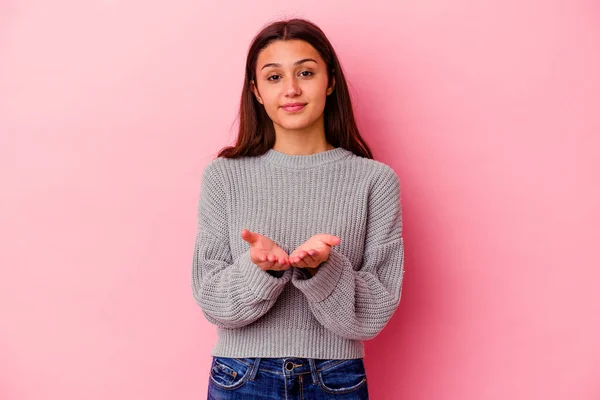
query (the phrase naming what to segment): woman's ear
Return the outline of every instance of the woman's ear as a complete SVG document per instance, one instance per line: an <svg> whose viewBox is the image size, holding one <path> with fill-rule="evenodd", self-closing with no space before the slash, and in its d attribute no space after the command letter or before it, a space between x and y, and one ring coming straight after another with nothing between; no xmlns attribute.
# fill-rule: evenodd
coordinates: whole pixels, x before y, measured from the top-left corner
<svg viewBox="0 0 600 400"><path fill-rule="evenodd" d="M260 104L263 104L263 102L260 96L257 88L253 79L250 83L251 85L251 89L257 100Z"/></svg>
<svg viewBox="0 0 600 400"><path fill-rule="evenodd" d="M331 84L327 91L326 90L327 95L329 95L334 91L335 85L335 77L333 75L333 70L332 73Z"/></svg>

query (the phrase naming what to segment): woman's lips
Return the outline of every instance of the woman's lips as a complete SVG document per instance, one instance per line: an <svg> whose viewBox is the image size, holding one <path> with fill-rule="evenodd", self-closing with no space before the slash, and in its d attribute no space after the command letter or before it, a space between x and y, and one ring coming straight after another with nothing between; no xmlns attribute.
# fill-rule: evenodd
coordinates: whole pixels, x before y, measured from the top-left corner
<svg viewBox="0 0 600 400"><path fill-rule="evenodd" d="M292 105L282 106L283 109L288 112L296 112L302 110L305 106L307 104L296 104Z"/></svg>

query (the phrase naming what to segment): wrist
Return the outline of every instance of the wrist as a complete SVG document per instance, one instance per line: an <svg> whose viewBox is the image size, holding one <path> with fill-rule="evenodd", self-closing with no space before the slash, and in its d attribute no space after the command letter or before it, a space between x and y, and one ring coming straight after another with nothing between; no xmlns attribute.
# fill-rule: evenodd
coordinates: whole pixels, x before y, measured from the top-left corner
<svg viewBox="0 0 600 400"><path fill-rule="evenodd" d="M323 264L323 262L322 261L319 265L313 268L305 268L310 275L313 276L317 274L318 270Z"/></svg>

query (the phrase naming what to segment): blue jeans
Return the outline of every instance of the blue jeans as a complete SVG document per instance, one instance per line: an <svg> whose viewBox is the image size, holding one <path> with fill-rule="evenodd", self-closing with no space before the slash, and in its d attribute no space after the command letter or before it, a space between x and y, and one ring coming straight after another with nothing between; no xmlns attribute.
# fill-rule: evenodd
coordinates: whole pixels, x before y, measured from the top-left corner
<svg viewBox="0 0 600 400"><path fill-rule="evenodd" d="M209 379L208 400L246 399L253 400L285 400L316 399L359 400L368 399L368 393L365 368L362 358L345 360L339 359L322 360L290 357L286 358L235 358L213 357Z"/></svg>

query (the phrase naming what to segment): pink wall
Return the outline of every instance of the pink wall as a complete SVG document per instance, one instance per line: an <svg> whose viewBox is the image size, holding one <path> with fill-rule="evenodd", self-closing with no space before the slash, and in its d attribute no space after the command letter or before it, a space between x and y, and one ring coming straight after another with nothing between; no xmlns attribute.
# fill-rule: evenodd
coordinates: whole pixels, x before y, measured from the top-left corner
<svg viewBox="0 0 600 400"><path fill-rule="evenodd" d="M328 33L340 56L354 92L360 127L379 159L395 167L402 180L406 252L406 276L401 307L383 333L368 344L366 360L374 399L447 400L591 400L600 398L600 303L598 294L600 219L600 5L592 0L400 1L307 1L283 7L279 1L238 2L150 1L7 0L0 2L0 156L3 181L0 266L0 398L4 400L196 399L205 397L210 349L216 335L193 301L189 282L201 169L220 147L232 141L246 48L260 25L280 16L311 17Z"/></svg>

